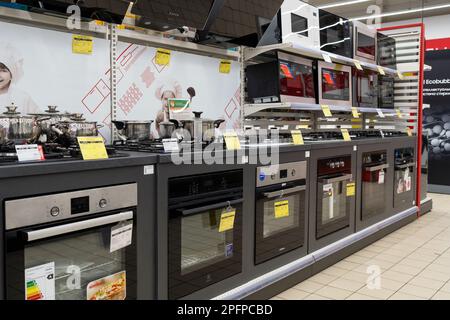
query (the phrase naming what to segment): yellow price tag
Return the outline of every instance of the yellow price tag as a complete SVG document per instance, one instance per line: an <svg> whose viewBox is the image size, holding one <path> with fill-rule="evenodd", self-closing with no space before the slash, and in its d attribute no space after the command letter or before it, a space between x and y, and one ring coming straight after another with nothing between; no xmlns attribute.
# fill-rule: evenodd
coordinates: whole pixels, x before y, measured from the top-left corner
<svg viewBox="0 0 450 320"><path fill-rule="evenodd" d="M397 108L396 111L398 118L402 119L401 118L403 117L400 109Z"/></svg>
<svg viewBox="0 0 450 320"><path fill-rule="evenodd" d="M239 139L236 133L237 132L228 132L230 133L225 133L224 136L225 141L227 150L240 150L241 148Z"/></svg>
<svg viewBox="0 0 450 320"><path fill-rule="evenodd" d="M221 214L219 229L219 232L223 232L231 230L234 228L235 215L236 211L234 210L230 211L224 212Z"/></svg>
<svg viewBox="0 0 450 320"><path fill-rule="evenodd" d="M274 207L275 218L277 219L290 216L289 215L289 202L290 201L287 200L283 201L275 202Z"/></svg>
<svg viewBox="0 0 450 320"><path fill-rule="evenodd" d="M221 60L220 63L219 68L219 72L225 74L229 74L231 70L231 61L227 60Z"/></svg>
<svg viewBox="0 0 450 320"><path fill-rule="evenodd" d="M109 159L104 142L102 137L77 137L78 142L84 160Z"/></svg>
<svg viewBox="0 0 450 320"><path fill-rule="evenodd" d="M361 65L360 61L356 60L354 60L354 64L357 69L362 71L363 69Z"/></svg>
<svg viewBox="0 0 450 320"><path fill-rule="evenodd" d="M105 24L105 22L100 20L95 20L95 22L97 25L104 26Z"/></svg>
<svg viewBox="0 0 450 320"><path fill-rule="evenodd" d="M397 71L397 74L400 80L404 80L404 76L402 72L401 71Z"/></svg>
<svg viewBox="0 0 450 320"><path fill-rule="evenodd" d="M384 75L386 75L384 68L380 66L377 66L379 74Z"/></svg>
<svg viewBox="0 0 450 320"><path fill-rule="evenodd" d="M348 183L346 189L346 193L347 197L354 196L355 196L355 194L356 184L354 183Z"/></svg>
<svg viewBox="0 0 450 320"><path fill-rule="evenodd" d="M355 107L351 107L353 118L358 119L359 117L359 113L357 108Z"/></svg>
<svg viewBox="0 0 450 320"><path fill-rule="evenodd" d="M351 139L350 135L348 131L348 129L341 129L341 131L344 141L351 141Z"/></svg>
<svg viewBox="0 0 450 320"><path fill-rule="evenodd" d="M304 145L304 140L302 134L303 133L299 130L292 130L291 133L293 140L294 145Z"/></svg>
<svg viewBox="0 0 450 320"><path fill-rule="evenodd" d="M325 117L332 117L332 114L329 106L327 105L321 105L321 107Z"/></svg>
<svg viewBox="0 0 450 320"><path fill-rule="evenodd" d="M408 137L409 135L410 137L414 135L413 134L412 129L408 127L407 130Z"/></svg>
<svg viewBox="0 0 450 320"><path fill-rule="evenodd" d="M117 29L124 30L125 29L125 25L121 24L122 25L117 25L116 29L117 27Z"/></svg>
<svg viewBox="0 0 450 320"><path fill-rule="evenodd" d="M72 38L72 52L75 54L92 54L93 48L93 37L91 36L77 35L73 35Z"/></svg>
<svg viewBox="0 0 450 320"><path fill-rule="evenodd" d="M158 48L156 52L156 58L155 56L156 64L160 65L165 66L170 64L171 55L171 51L169 50Z"/></svg>
<svg viewBox="0 0 450 320"><path fill-rule="evenodd" d="M297 124L296 129L309 129L309 125L298 125Z"/></svg>

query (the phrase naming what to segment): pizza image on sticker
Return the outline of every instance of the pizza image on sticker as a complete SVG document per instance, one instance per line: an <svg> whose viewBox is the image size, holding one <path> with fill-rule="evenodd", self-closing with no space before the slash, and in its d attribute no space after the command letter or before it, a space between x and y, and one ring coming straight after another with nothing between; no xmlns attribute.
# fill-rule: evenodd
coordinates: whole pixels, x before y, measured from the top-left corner
<svg viewBox="0 0 450 320"><path fill-rule="evenodd" d="M125 300L126 296L126 273L127 272L123 271L94 281L93 281L88 284L87 289L87 300Z"/></svg>

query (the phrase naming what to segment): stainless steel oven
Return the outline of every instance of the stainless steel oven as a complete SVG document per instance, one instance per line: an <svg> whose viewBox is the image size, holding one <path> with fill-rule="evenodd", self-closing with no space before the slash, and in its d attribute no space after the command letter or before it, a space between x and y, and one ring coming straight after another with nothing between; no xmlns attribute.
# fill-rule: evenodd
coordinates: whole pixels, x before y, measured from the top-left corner
<svg viewBox="0 0 450 320"><path fill-rule="evenodd" d="M346 19L321 9L319 9L320 40L320 48L325 51L350 58L353 58L352 23Z"/></svg>
<svg viewBox="0 0 450 320"><path fill-rule="evenodd" d="M342 106L352 106L352 67L320 61L318 63L318 80L319 104Z"/></svg>
<svg viewBox="0 0 450 320"><path fill-rule="evenodd" d="M353 21L353 25L354 49L354 58L363 61L371 63L376 64L377 60L377 33L375 29L372 29L363 23L358 21Z"/></svg>
<svg viewBox="0 0 450 320"><path fill-rule="evenodd" d="M415 159L414 148L401 148L395 150L394 154L395 158L394 179L394 207L398 210L408 209L413 206L414 200L414 196L413 179L414 181L416 163Z"/></svg>
<svg viewBox="0 0 450 320"><path fill-rule="evenodd" d="M353 100L355 105L360 108L378 108L378 76L376 72L369 70L360 70L354 69L354 81Z"/></svg>
<svg viewBox="0 0 450 320"><path fill-rule="evenodd" d="M137 280L136 275L137 256L136 247L136 222L137 184L126 184L115 186L8 200L4 200L5 216L5 232L6 298L16 300L113 300L136 299Z"/></svg>
<svg viewBox="0 0 450 320"><path fill-rule="evenodd" d="M241 272L242 268L242 219L243 197L243 170L233 170L199 175L182 177L169 179L169 208L168 241L168 293L169 299L178 299Z"/></svg>
<svg viewBox="0 0 450 320"><path fill-rule="evenodd" d="M263 167L257 168L256 192L255 233L255 264L259 264L275 257L306 245L305 240L306 183L307 161L286 163L275 166Z"/></svg>
<svg viewBox="0 0 450 320"><path fill-rule="evenodd" d="M383 151L375 151L363 153L362 158L362 172L361 211L361 220L363 221L376 216L384 215L387 209L388 199L387 181L386 177L389 166L387 162L387 152L382 150Z"/></svg>
<svg viewBox="0 0 450 320"><path fill-rule="evenodd" d="M319 159L318 163L317 186L316 223L315 235L317 240L347 227L350 225L351 199L355 194L355 185L352 173L351 155L323 159Z"/></svg>

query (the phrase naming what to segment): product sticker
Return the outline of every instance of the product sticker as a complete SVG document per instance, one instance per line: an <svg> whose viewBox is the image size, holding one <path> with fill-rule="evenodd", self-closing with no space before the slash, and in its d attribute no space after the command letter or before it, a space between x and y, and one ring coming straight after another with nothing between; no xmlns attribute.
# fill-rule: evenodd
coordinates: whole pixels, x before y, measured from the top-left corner
<svg viewBox="0 0 450 320"><path fill-rule="evenodd" d="M106 149L103 138L101 137L77 137L78 142L84 160L107 159L108 159L108 155Z"/></svg>
<svg viewBox="0 0 450 320"><path fill-rule="evenodd" d="M275 218L278 219L289 216L289 201L287 200L283 201L279 201L274 203L274 208Z"/></svg>
<svg viewBox="0 0 450 320"><path fill-rule="evenodd" d="M309 129L309 125L298 125L297 124L296 129L307 129L308 130Z"/></svg>
<svg viewBox="0 0 450 320"><path fill-rule="evenodd" d="M348 183L346 189L346 193L347 197L355 196L355 194L356 184L354 183Z"/></svg>
<svg viewBox="0 0 450 320"><path fill-rule="evenodd" d="M110 252L113 252L131 245L132 241L133 221L129 221L127 222L122 222L117 225L112 227L111 230Z"/></svg>
<svg viewBox="0 0 450 320"><path fill-rule="evenodd" d="M397 108L396 111L398 118L402 119L400 118L402 118L402 114L401 110Z"/></svg>
<svg viewBox="0 0 450 320"><path fill-rule="evenodd" d="M322 56L325 61L325 62L330 63L332 63L331 57L327 54L326 53L322 53Z"/></svg>
<svg viewBox="0 0 450 320"><path fill-rule="evenodd" d="M16 145L15 147L17 155L19 162L26 161L30 161L45 160L44 154L43 151L42 146L35 144L31 144L27 145Z"/></svg>
<svg viewBox="0 0 450 320"><path fill-rule="evenodd" d="M410 176L408 176L405 180L405 192L411 191L412 189L412 185L411 181L412 177Z"/></svg>
<svg viewBox="0 0 450 320"><path fill-rule="evenodd" d="M359 119L359 113L357 108L355 107L351 107L353 118L358 119Z"/></svg>
<svg viewBox="0 0 450 320"><path fill-rule="evenodd" d="M331 184L326 184L323 186L323 190L324 196L328 197L332 197L333 195L333 185Z"/></svg>
<svg viewBox="0 0 450 320"><path fill-rule="evenodd" d="M219 228L219 232L223 232L231 230L234 228L235 212L236 212L235 209L231 209L233 210L224 211L221 215Z"/></svg>
<svg viewBox="0 0 450 320"><path fill-rule="evenodd" d="M332 117L332 114L329 106L327 105L321 105L322 110L325 117Z"/></svg>
<svg viewBox="0 0 450 320"><path fill-rule="evenodd" d="M93 48L93 37L91 36L77 35L73 35L72 38L72 52L75 54L92 54Z"/></svg>
<svg viewBox="0 0 450 320"><path fill-rule="evenodd" d="M344 141L351 141L351 139L350 135L348 131L348 129L341 129L341 131Z"/></svg>
<svg viewBox="0 0 450 320"><path fill-rule="evenodd" d="M404 80L404 76L402 72L398 70L397 73L398 77L400 80Z"/></svg>
<svg viewBox="0 0 450 320"><path fill-rule="evenodd" d="M219 72L225 74L229 74L231 70L231 61L227 60L221 60L220 63L219 68Z"/></svg>
<svg viewBox="0 0 450 320"><path fill-rule="evenodd" d="M381 118L385 118L385 116L383 112L381 111L383 110L377 109L376 110L377 112L379 117Z"/></svg>
<svg viewBox="0 0 450 320"><path fill-rule="evenodd" d="M228 257L232 256L233 254L234 247L232 243L230 244L226 244L225 251L225 256Z"/></svg>
<svg viewBox="0 0 450 320"><path fill-rule="evenodd" d="M227 150L240 150L241 148L240 142L236 132L228 132L223 134L225 141Z"/></svg>
<svg viewBox="0 0 450 320"><path fill-rule="evenodd" d="M87 285L87 300L126 300L126 271L122 271L117 273L91 282Z"/></svg>
<svg viewBox="0 0 450 320"><path fill-rule="evenodd" d="M380 66L377 66L379 74L384 75L382 76L386 75L384 68Z"/></svg>
<svg viewBox="0 0 450 320"><path fill-rule="evenodd" d="M157 64L161 66L166 66L170 64L171 55L171 51L166 49L158 48L156 51L156 55L155 59L156 63Z"/></svg>
<svg viewBox="0 0 450 320"><path fill-rule="evenodd" d="M408 127L406 130L407 130L408 137L409 135L410 137L414 135L413 134L412 129Z"/></svg>
<svg viewBox="0 0 450 320"><path fill-rule="evenodd" d="M384 170L381 170L379 173L378 184L384 184L385 180L385 174Z"/></svg>
<svg viewBox="0 0 450 320"><path fill-rule="evenodd" d="M163 139L162 141L165 153L166 152L178 152L179 150L178 138L171 138L169 139Z"/></svg>
<svg viewBox="0 0 450 320"><path fill-rule="evenodd" d="M46 264L41 265L31 268L25 269L25 300L55 300L55 262L51 262Z"/></svg>
<svg viewBox="0 0 450 320"><path fill-rule="evenodd" d="M299 130L292 130L291 133L293 140L294 145L304 145L304 141L303 139L302 132Z"/></svg>
<svg viewBox="0 0 450 320"><path fill-rule="evenodd" d="M189 99L174 99L170 98L167 103L169 114L170 119L181 120L187 120L192 119L192 112Z"/></svg>
<svg viewBox="0 0 450 320"><path fill-rule="evenodd" d="M363 69L360 63L360 61L356 60L354 60L354 64L357 69L362 71Z"/></svg>

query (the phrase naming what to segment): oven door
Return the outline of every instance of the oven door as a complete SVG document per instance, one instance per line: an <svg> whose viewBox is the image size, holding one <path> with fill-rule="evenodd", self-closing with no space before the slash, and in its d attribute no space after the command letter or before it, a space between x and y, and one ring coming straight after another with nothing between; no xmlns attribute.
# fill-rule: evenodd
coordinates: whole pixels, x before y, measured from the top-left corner
<svg viewBox="0 0 450 320"><path fill-rule="evenodd" d="M320 46L319 24L318 9L308 4L297 1L284 1L281 7L281 20L282 42L285 43L290 42L309 47L319 48Z"/></svg>
<svg viewBox="0 0 450 320"><path fill-rule="evenodd" d="M113 300L136 299L136 247L135 226L133 222L134 211L126 211L73 222L48 225L43 227L6 231L6 292L7 299L18 300Z"/></svg>
<svg viewBox="0 0 450 320"><path fill-rule="evenodd" d="M387 185L385 177L390 164L384 163L383 164L371 165L365 165L362 169L362 186L361 219L364 220L385 213L387 202Z"/></svg>
<svg viewBox="0 0 450 320"><path fill-rule="evenodd" d="M242 241L242 208L243 198L237 199L225 199L207 202L203 199L201 204L182 205L169 209L169 246L168 250L169 280L169 299L178 299L241 272L242 268L242 255L241 251Z"/></svg>
<svg viewBox="0 0 450 320"><path fill-rule="evenodd" d="M351 35L352 29L351 22L324 10L319 10L320 36L320 49L332 53L350 58L353 58L353 44Z"/></svg>
<svg viewBox="0 0 450 320"><path fill-rule="evenodd" d="M376 63L376 54L377 50L376 43L376 32L366 29L368 28L363 28L355 26L355 53L355 58L359 58L364 61L372 63Z"/></svg>
<svg viewBox="0 0 450 320"><path fill-rule="evenodd" d="M256 215L255 238L255 264L259 264L270 259L300 247L304 245L305 221L305 199L306 187L304 184L300 185L297 183L290 183L283 186L278 185L258 189L256 196Z"/></svg>
<svg viewBox="0 0 450 320"><path fill-rule="evenodd" d="M403 164L396 164L394 174L394 208L405 208L409 207L413 205L414 198L412 181L414 174L415 162Z"/></svg>
<svg viewBox="0 0 450 320"><path fill-rule="evenodd" d="M323 62L319 62L318 66L319 72L319 104L333 105L338 106L352 106L352 94L351 67Z"/></svg>
<svg viewBox="0 0 450 320"><path fill-rule="evenodd" d="M328 176L323 176L318 178L316 225L316 240L347 227L350 225L350 215L351 195L348 191L348 184L352 183L353 179L352 174L343 174Z"/></svg>
<svg viewBox="0 0 450 320"><path fill-rule="evenodd" d="M382 108L389 109L393 109L394 107L394 78L386 76L380 76L378 77L379 81L379 96L383 97L379 99L379 107Z"/></svg>
<svg viewBox="0 0 450 320"><path fill-rule="evenodd" d="M370 72L359 71L356 76L357 78L357 99L358 107L363 108L378 108L378 101L376 87L376 75Z"/></svg>

